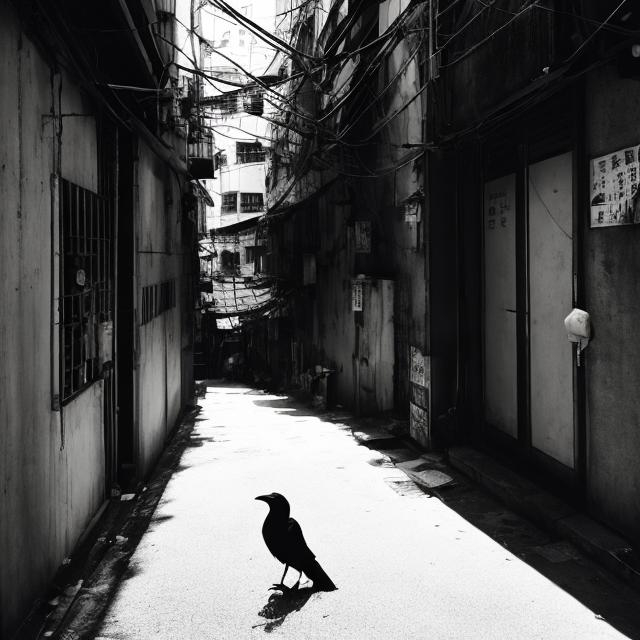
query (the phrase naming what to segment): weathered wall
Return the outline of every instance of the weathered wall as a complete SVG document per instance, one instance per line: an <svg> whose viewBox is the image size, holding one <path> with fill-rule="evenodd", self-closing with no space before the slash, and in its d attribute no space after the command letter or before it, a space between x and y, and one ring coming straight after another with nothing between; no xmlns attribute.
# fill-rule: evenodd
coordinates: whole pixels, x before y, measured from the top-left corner
<svg viewBox="0 0 640 640"><path fill-rule="evenodd" d="M138 425L140 474L144 476L150 471L178 417L181 409L181 385L182 331L180 310L177 306L162 313L139 327L138 376ZM137 268L139 276L138 299L138 323L142 306L142 287L158 284L174 279L176 288L176 306L181 299L181 287L183 283L183 267L181 233L180 195L176 178L144 144L140 143L136 170L137 180Z"/></svg>
<svg viewBox="0 0 640 640"><path fill-rule="evenodd" d="M409 411L410 391L409 374L410 346L417 347L424 355L431 355L427 319L428 305L428 263L425 240L428 236L429 213L421 201L417 216L411 220L406 217L404 207L406 200L422 189L429 190L423 155L419 155L419 147L423 140L423 121L426 104L424 100L426 93L414 100L421 87L417 50L427 45L421 41L422 35L411 34L401 41L386 60L386 67L381 73L378 85L379 93L396 77L395 83L383 94L381 101L385 113L400 112L380 133L377 148L378 164L380 175L376 187L374 220L380 245L377 249L380 261L395 280L394 310L395 340L395 410L407 417ZM403 0L388 0L379 5L379 33L383 33L409 4ZM407 148L400 145L416 145Z"/></svg>
<svg viewBox="0 0 640 640"><path fill-rule="evenodd" d="M513 94L530 86L532 82L544 77L544 69L566 58L565 48L572 45L569 35L562 37L558 27L568 21L565 16L537 10L533 7L520 13L522 6L518 0L510 0L502 5L500 11L491 11L489 6L482 7L472 0L465 0L444 18L440 26L441 30L460 34L453 37L442 47L441 59L444 66L441 70L441 78L450 84L452 96L465 98L451 99L445 108L443 100L433 112L443 127L443 132L462 130L471 123L476 122ZM452 24L445 22L457 15L458 19ZM481 14L478 19L470 20L473 14ZM554 33L559 35L552 41ZM508 22L508 28L502 28ZM518 13L518 18L511 20ZM523 42L529 43L525 48Z"/></svg>
<svg viewBox="0 0 640 640"><path fill-rule="evenodd" d="M341 198L332 191L320 206L320 245L317 260L318 285L316 291L314 314L316 320L314 324L313 343L320 347L319 361L307 363L310 365L319 364L335 370L331 382L332 387L335 391L334 399L336 403L349 407L354 407L354 389L353 358L355 351L355 332L354 315L351 305L351 279L353 275L354 258L350 238L353 228L347 225L352 210L347 206L334 203Z"/></svg>
<svg viewBox="0 0 640 640"><path fill-rule="evenodd" d="M636 338L640 319L640 251L640 225L589 229L589 213L587 196L583 210L585 306L591 315L595 336L586 353L588 444L587 478L589 502L594 512L636 539L640 539L640 466L636 463L640 452L640 399L637 391L640 386L640 341ZM615 67L605 67L588 75L586 86L586 165L588 160L625 147L640 146L640 128L637 115L640 111L640 85L637 81L620 79Z"/></svg>
<svg viewBox="0 0 640 640"><path fill-rule="evenodd" d="M104 498L104 463L102 413L102 385L98 382L64 407L63 413L51 411L51 364L52 336L49 313L52 291L50 174L57 169L54 151L54 123L50 113L92 113L92 108L65 74L52 76L46 61L20 30L15 15L2 3L0 9L0 115L4 126L0 127L0 298L0 514L0 637L16 626L36 595L40 594ZM60 135L62 176L95 190L97 166L95 118L65 117ZM62 82L61 103L57 89Z"/></svg>

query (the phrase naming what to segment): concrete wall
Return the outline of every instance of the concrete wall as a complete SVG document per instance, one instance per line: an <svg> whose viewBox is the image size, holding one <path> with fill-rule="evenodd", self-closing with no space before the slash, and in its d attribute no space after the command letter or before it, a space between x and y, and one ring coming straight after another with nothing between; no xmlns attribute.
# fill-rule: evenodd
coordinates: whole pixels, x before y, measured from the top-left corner
<svg viewBox="0 0 640 640"><path fill-rule="evenodd" d="M240 213L240 204L241 198L240 193L262 193L264 198L265 188L265 162L259 163L231 164L223 168L220 172L219 188L221 193L234 192L238 192L237 199L237 211L230 213L220 213L220 226L228 225L255 217L257 213ZM232 162L231 157L228 162Z"/></svg>
<svg viewBox="0 0 640 640"><path fill-rule="evenodd" d="M0 420L0 637L11 635L36 598L44 593L54 574L106 498L105 473L103 383L99 379L56 412L52 410L52 397L58 391L53 374L59 365L56 349L59 328L52 326L54 285L57 281L59 265L54 262L57 222L52 215L52 173L93 191L98 191L97 108L68 73L50 68L50 62L21 31L18 19L4 2L0 6L0 146ZM188 398L185 390L192 388L185 364L190 362L191 338L180 304L187 302L190 255L187 245L194 238L186 232L180 208L180 187L175 177L143 143L138 150L136 187L137 259L135 273L139 287L175 279L176 305L141 328L138 344L137 434L141 473L147 474Z"/></svg>
<svg viewBox="0 0 640 640"><path fill-rule="evenodd" d="M95 189L97 168L95 119L91 117L66 117L62 120L49 118L52 113L94 113L89 103L65 74L52 76L47 62L20 30L16 17L3 2L0 6L0 110L0 203L0 398L0 578L0 637L10 632L27 611L34 597L42 592L56 570L104 499L104 463L102 410L102 384L97 382L58 412L51 411L52 393L51 366L57 367L57 357L52 363L52 335L50 316L52 290L51 203L50 175L59 168L63 176L85 187ZM60 168L53 144L56 139L61 143ZM61 101L57 91L62 84Z"/></svg>
<svg viewBox="0 0 640 640"><path fill-rule="evenodd" d="M640 452L640 399L637 391L640 386L640 341L637 336L640 319L640 251L640 225L589 229L588 198L585 194L583 217L585 308L591 315L595 335L586 352L588 440L588 493L591 509L602 518L636 539L640 539L640 466L636 463ZM640 127L637 116L640 111L640 83L619 78L615 67L606 67L588 75L586 85L586 146L585 171L590 171L587 160L627 147L640 145ZM582 186L589 194L589 184Z"/></svg>
<svg viewBox="0 0 640 640"><path fill-rule="evenodd" d="M144 144L139 143L137 169L137 238L138 308L142 309L142 287L149 285L155 285L174 279L176 287L176 307L165 311L139 327L138 372L138 421L140 475L147 475L161 452L167 437L175 425L181 409L181 359L182 329L179 305L184 276L183 270L181 234L181 216L178 206L180 195L177 179Z"/></svg>
<svg viewBox="0 0 640 640"><path fill-rule="evenodd" d="M319 364L335 370L331 381L335 394L334 398L336 403L349 407L355 406L353 360L356 349L356 339L354 317L351 304L351 280L354 269L354 256L349 240L352 229L348 225L351 210L349 206L335 204L338 195L332 195L321 207L320 217L321 223L320 251L317 258L317 285L314 308L313 343L320 347L319 362L306 362L305 367Z"/></svg>
<svg viewBox="0 0 640 640"><path fill-rule="evenodd" d="M416 219L405 219L404 206L406 199L421 189L429 190L423 157L416 154L423 139L423 116L426 106L422 97L411 101L420 88L420 79L415 57L407 64L409 58L420 44L420 36L413 34L401 41L386 60L386 67L379 77L378 91L382 91L393 78L397 76L394 84L383 94L382 102L385 113L392 113L411 103L381 131L377 146L378 166L381 176L377 181L374 200L367 205L373 211L378 240L377 255L378 268L392 274L395 281L394 310L395 337L395 408L398 413L408 416L410 391L409 374L409 350L412 345L426 355L431 356L427 320L428 280L428 259L425 250L425 240L429 223L428 212L423 202ZM379 32L383 33L409 4L403 0L389 0L381 3L379 9ZM416 148L401 148L401 144L414 144Z"/></svg>

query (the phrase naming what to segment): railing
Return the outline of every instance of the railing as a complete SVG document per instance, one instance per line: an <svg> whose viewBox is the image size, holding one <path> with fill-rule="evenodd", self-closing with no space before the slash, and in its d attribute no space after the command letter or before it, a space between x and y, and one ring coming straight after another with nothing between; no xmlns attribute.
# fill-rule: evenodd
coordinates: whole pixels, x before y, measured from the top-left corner
<svg viewBox="0 0 640 640"><path fill-rule="evenodd" d="M236 155L236 161L240 164L247 163L260 162L264 162L266 155L266 150L252 150L250 151L238 151Z"/></svg>

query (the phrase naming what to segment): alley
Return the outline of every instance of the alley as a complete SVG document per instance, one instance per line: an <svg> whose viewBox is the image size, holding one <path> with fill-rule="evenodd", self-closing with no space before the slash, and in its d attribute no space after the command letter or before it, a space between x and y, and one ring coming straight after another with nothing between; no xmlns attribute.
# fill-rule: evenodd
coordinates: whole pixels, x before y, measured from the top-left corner
<svg viewBox="0 0 640 640"><path fill-rule="evenodd" d="M436 497L430 497L414 486L381 453L360 445L338 413L317 415L289 399L240 386L210 383L185 452L134 555L97 635L100 640L166 638L221 639L262 637L265 632L284 638L432 638L436 639L481 638L624 638L608 622L484 533ZM281 577L282 567L267 551L260 533L267 506L253 497L273 491L286 495L317 558L338 586L337 592L313 593L303 587L297 597L286 598L267 589ZM610 595L619 599L622 607L631 608L622 591ZM295 581L295 571L286 580Z"/></svg>

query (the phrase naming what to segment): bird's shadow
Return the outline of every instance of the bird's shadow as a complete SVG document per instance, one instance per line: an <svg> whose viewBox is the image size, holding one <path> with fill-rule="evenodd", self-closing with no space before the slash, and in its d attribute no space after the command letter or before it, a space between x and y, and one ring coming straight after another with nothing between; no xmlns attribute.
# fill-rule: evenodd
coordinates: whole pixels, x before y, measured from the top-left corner
<svg viewBox="0 0 640 640"><path fill-rule="evenodd" d="M270 595L268 601L257 614L268 620L264 626L264 631L268 633L279 627L290 613L301 610L313 594L319 591L312 587L304 587L293 591L284 593L276 592Z"/></svg>

